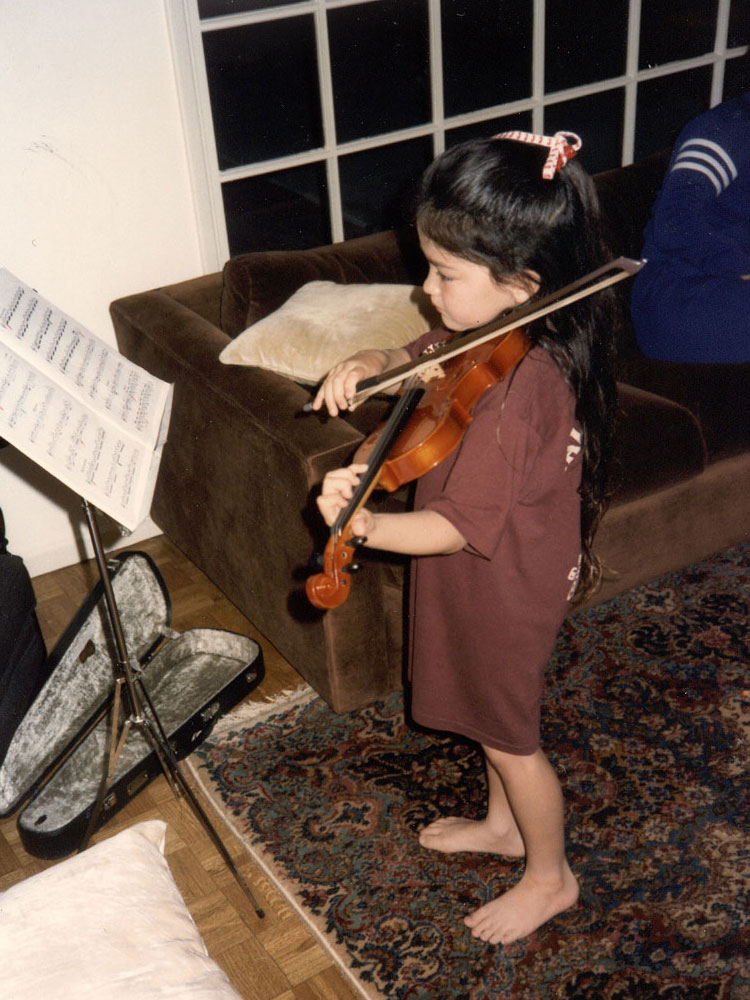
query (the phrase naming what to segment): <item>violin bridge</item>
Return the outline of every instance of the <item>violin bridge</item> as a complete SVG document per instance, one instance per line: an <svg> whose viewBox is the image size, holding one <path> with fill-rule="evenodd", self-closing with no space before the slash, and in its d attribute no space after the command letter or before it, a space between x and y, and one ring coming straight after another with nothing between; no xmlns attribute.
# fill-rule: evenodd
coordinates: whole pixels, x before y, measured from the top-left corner
<svg viewBox="0 0 750 1000"><path fill-rule="evenodd" d="M437 379L443 378L445 374L443 367L437 362L434 363L421 369L420 368L419 376L420 380L425 383Z"/></svg>

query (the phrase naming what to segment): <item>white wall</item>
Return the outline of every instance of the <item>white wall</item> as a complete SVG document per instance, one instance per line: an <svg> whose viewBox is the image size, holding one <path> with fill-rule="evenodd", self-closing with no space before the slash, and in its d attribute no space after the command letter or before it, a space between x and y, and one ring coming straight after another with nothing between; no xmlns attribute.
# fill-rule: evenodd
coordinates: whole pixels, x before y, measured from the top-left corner
<svg viewBox="0 0 750 1000"><path fill-rule="evenodd" d="M200 253L163 0L25 0L21 3L2 3L0 26L3 52L0 67L0 263L101 337L115 344L108 308L111 299L201 273ZM11 447L0 448L0 506L4 513L10 550L23 557L32 576L77 561L90 550L79 498ZM105 541L131 544L158 531L149 520L127 539L111 533L103 520Z"/></svg>

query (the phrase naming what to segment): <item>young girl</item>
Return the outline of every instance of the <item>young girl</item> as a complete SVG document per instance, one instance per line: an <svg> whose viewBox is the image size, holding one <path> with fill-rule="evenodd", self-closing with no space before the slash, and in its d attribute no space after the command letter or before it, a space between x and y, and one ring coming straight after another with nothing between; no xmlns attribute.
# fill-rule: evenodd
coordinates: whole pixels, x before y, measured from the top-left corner
<svg viewBox="0 0 750 1000"><path fill-rule="evenodd" d="M352 529L370 547L412 555L410 673L413 718L424 727L455 732L479 742L485 754L489 803L484 820L443 817L420 831L420 844L440 852L479 851L526 859L522 878L510 890L466 916L465 923L477 939L506 944L525 936L578 900L578 884L565 855L563 801L559 782L540 745L540 706L545 666L573 596L587 593L598 580L590 543L606 501L605 469L614 406L611 295L599 292L526 328L533 347L508 378L485 392L473 409L473 419L455 452L417 482L414 510L403 513L374 513L365 507L353 518ZM471 141L446 151L427 169L419 194L416 225L429 270L424 286L445 326L403 349L362 351L331 369L312 404L335 415L346 406L359 381L410 361L430 342L483 324L532 298L553 292L609 260L599 235L598 210L592 181L574 158L579 138L559 133L553 138L506 132L492 139ZM346 506L366 466L354 465L327 474L317 505L329 526Z"/></svg>

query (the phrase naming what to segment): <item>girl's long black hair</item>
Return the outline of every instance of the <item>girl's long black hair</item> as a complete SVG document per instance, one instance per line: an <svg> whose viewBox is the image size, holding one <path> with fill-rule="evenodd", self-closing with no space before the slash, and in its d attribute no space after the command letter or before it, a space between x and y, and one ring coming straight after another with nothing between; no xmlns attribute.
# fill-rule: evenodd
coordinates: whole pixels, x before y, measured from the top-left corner
<svg viewBox="0 0 750 1000"><path fill-rule="evenodd" d="M435 244L455 255L487 266L497 281L523 277L532 272L541 279L536 296L543 298L610 260L602 234L598 202L593 181L576 159L568 162L550 181L541 177L548 149L509 139L477 139L453 147L436 159L424 173L417 199L416 220L420 231ZM546 348L566 377L576 397L576 416L582 428L581 534L582 558L576 597L581 600L598 586L602 569L593 552L593 538L610 496L608 469L616 407L614 352L618 319L615 294L606 289L581 300L526 328L532 343Z"/></svg>

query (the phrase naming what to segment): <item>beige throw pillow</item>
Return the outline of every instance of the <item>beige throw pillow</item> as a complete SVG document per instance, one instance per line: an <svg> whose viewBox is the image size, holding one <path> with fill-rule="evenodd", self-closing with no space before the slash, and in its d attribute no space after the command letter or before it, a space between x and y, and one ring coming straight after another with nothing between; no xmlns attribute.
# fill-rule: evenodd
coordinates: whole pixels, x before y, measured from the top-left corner
<svg viewBox="0 0 750 1000"><path fill-rule="evenodd" d="M311 384L319 382L336 363L365 348L389 349L403 346L438 324L440 318L419 286L392 284L339 284L328 281L313 281L304 285L275 312L252 325L231 341L221 353L220 360L226 364L258 366L289 377L295 381Z"/></svg>

